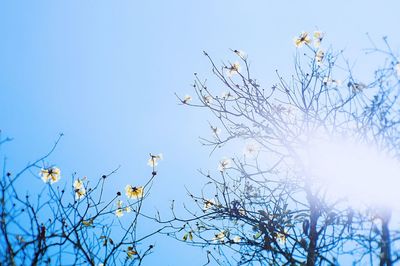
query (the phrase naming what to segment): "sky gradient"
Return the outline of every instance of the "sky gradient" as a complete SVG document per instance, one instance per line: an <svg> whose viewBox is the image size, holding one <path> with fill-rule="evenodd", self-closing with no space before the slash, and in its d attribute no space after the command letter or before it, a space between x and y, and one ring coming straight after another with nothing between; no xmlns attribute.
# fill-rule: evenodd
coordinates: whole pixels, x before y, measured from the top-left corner
<svg viewBox="0 0 400 266"><path fill-rule="evenodd" d="M150 176L151 170L146 164L149 152L164 154L165 159L160 163L159 172L147 205L148 214L158 208L168 214L168 206L173 198L181 202L189 200L185 186L196 193L205 181L197 170L204 169L216 170L219 153L209 156L210 150L200 145L198 136L212 136L208 123L212 118L209 113L179 105L175 95L193 94L191 86L194 71L204 78L211 77L210 65L201 52L205 49L217 62L235 60L229 49L241 49L248 54L256 77L265 85L272 85L276 80L274 69L289 75L292 70L295 49L292 38L302 31L323 30L326 34L326 41L336 50L344 49L346 56L361 66L360 75L369 62L363 60L363 49L371 47L365 32L378 42L382 36L388 36L393 47L400 47L398 1L240 1L236 0L172 1L75 1L1 1L0 6L0 128L4 134L15 139L1 151L8 156L10 169L19 169L48 151L61 131L66 135L49 161L61 167L64 176L70 176L73 172L90 177L97 177L121 165L120 169L110 184L110 190L122 189L127 183L144 182ZM165 237L156 237L150 241L156 245L155 253L147 258L145 265L194 265L202 265L206 260L199 251ZM29 189L41 185L40 180L27 176Z"/></svg>

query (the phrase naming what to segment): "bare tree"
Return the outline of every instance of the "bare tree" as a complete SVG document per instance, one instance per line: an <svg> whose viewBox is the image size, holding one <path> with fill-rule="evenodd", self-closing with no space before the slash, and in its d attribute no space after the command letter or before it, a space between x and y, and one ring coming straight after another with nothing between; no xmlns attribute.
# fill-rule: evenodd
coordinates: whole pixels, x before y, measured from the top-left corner
<svg viewBox="0 0 400 266"><path fill-rule="evenodd" d="M399 260L398 254L391 248L398 237L397 231L390 228L391 210L387 207L366 203L363 208L354 208L345 196L331 197L328 186L314 170L316 162L306 155L312 143L329 142L339 138L350 138L355 142L374 147L393 158L399 159L399 124L400 66L398 58L384 38L385 47L381 49L375 46L366 52L383 56L382 66L378 66L370 81L359 80L353 73L354 69L341 52L320 49L323 32L316 31L312 39L306 32L294 40L297 47L293 75L287 78L277 71L277 82L271 86L263 86L252 76L247 55L238 50L233 50L238 62L219 65L205 52L218 83L210 85L196 74L193 86L198 100L193 102L191 96L178 97L182 104L206 109L214 115L219 125L210 125L214 137L202 139L204 145L210 146L212 150L221 149L230 144L235 145L246 143L245 155L233 155L220 161L219 171L200 171L209 181L198 197L188 192L198 207L197 211L187 207L190 217L183 218L176 215L174 205L172 219L160 221L172 227L168 234L182 241L204 247L209 247L208 262L212 259L221 264L244 264L255 263L265 265L337 265L341 258L351 259L356 263L390 265ZM226 90L220 97L214 88L222 85Z"/></svg>
<svg viewBox="0 0 400 266"><path fill-rule="evenodd" d="M70 183L62 178L60 169L56 166L47 164L51 154L55 149L62 136L61 135L48 153L15 173L9 169L5 158L2 168L0 208L0 265L140 265L145 257L153 251L153 245L147 246L142 245L143 240L151 236L157 232L142 235L138 233L139 221L142 215L142 208L157 173L155 167L160 157L156 155L150 155L149 164L152 168L152 172L145 185L139 186L126 185L124 192L115 191L110 196L106 186L117 173L118 168L95 179L84 177L73 174ZM28 187L32 182L32 176L43 180L42 189L37 192ZM0 138L0 145L11 140ZM122 197L126 197L126 203L122 202Z"/></svg>

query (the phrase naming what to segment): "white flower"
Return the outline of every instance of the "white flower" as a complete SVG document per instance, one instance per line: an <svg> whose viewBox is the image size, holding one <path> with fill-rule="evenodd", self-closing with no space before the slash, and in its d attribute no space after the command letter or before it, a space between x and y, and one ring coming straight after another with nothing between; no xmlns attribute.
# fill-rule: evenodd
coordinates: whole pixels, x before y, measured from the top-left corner
<svg viewBox="0 0 400 266"><path fill-rule="evenodd" d="M396 73L399 77L400 75L400 63L397 63L394 68L396 71Z"/></svg>
<svg viewBox="0 0 400 266"><path fill-rule="evenodd" d="M210 126L210 127L212 131L215 136L219 136L220 132L221 134L221 129L217 127Z"/></svg>
<svg viewBox="0 0 400 266"><path fill-rule="evenodd" d="M232 239L233 243L240 243L241 241L241 237L237 236L236 236Z"/></svg>
<svg viewBox="0 0 400 266"><path fill-rule="evenodd" d="M211 208L215 205L215 200L213 199L206 199L205 201L204 199L204 203L203 210L205 211Z"/></svg>
<svg viewBox="0 0 400 266"><path fill-rule="evenodd" d="M78 179L74 181L73 185L75 190L79 190L79 189L83 188L83 184L82 180Z"/></svg>
<svg viewBox="0 0 400 266"><path fill-rule="evenodd" d="M159 161L163 159L163 155L161 153L157 155L154 155L150 154L150 159L148 160L148 164L150 167L154 167L158 165L158 161Z"/></svg>
<svg viewBox="0 0 400 266"><path fill-rule="evenodd" d="M123 209L119 208L115 211L115 215L119 218L123 216Z"/></svg>
<svg viewBox="0 0 400 266"><path fill-rule="evenodd" d="M251 158L255 158L259 152L260 151L260 147L258 143L254 142L251 142L247 144L244 149L244 155L247 157Z"/></svg>
<svg viewBox="0 0 400 266"><path fill-rule="evenodd" d="M246 213L245 209L241 208L238 209L239 215L244 216L246 215Z"/></svg>
<svg viewBox="0 0 400 266"><path fill-rule="evenodd" d="M287 232L285 229L284 233L276 233L276 238L280 244L285 244L286 240L286 236Z"/></svg>
<svg viewBox="0 0 400 266"><path fill-rule="evenodd" d="M230 168L232 163L230 159L226 158L222 159L219 163L218 170L222 172L224 172L226 169Z"/></svg>
<svg viewBox="0 0 400 266"><path fill-rule="evenodd" d="M185 104L188 104L192 99L193 98L189 95L185 95L185 96L182 102Z"/></svg>
<svg viewBox="0 0 400 266"><path fill-rule="evenodd" d="M229 92L224 91L224 93L223 91L221 95L222 99L223 99L227 100L231 98L232 97L233 97L231 93L228 91Z"/></svg>
<svg viewBox="0 0 400 266"><path fill-rule="evenodd" d="M129 213L130 213L132 209L131 208L130 206L123 207L123 202L122 200L118 200L116 204L117 206L117 210L116 208L115 215L118 217L120 217L124 215L124 212Z"/></svg>
<svg viewBox="0 0 400 266"><path fill-rule="evenodd" d="M73 185L75 193L75 197L77 201L78 200L85 196L86 192L86 190L84 186L83 181L80 179L78 179L74 181ZM82 178L85 179L85 178L86 177Z"/></svg>
<svg viewBox="0 0 400 266"><path fill-rule="evenodd" d="M206 96L205 97L204 95L203 100L206 105L210 105L211 104L213 99L212 96L208 95Z"/></svg>
<svg viewBox="0 0 400 266"><path fill-rule="evenodd" d="M341 80L338 80L332 79L328 77L324 77L322 83L323 81L323 85L328 86L334 86L336 87L341 86L342 83Z"/></svg>
<svg viewBox="0 0 400 266"><path fill-rule="evenodd" d="M118 200L116 204L117 206L117 210L116 208L115 214L118 218L122 217L124 213L123 212L123 206L122 208L123 202L120 200Z"/></svg>
<svg viewBox="0 0 400 266"><path fill-rule="evenodd" d="M50 168L43 169L42 168L40 173L42 177L43 182L52 184L59 181L60 179L60 169L56 167L48 167Z"/></svg>
<svg viewBox="0 0 400 266"><path fill-rule="evenodd" d="M324 32L318 31L314 31L313 38L314 36L314 46L317 48L319 48L322 41L324 37Z"/></svg>
<svg viewBox="0 0 400 266"><path fill-rule="evenodd" d="M220 231L219 233L215 234L215 236L212 240L215 242L219 242L224 243L226 234L226 231L224 230Z"/></svg>
<svg viewBox="0 0 400 266"><path fill-rule="evenodd" d="M227 73L229 77L233 76L234 74L238 74L240 70L240 64L237 62L236 62L232 64L231 65L228 69L228 73Z"/></svg>
<svg viewBox="0 0 400 266"><path fill-rule="evenodd" d="M317 64L320 65L321 65L325 55L326 54L322 51L324 50L318 50L315 57L316 59Z"/></svg>

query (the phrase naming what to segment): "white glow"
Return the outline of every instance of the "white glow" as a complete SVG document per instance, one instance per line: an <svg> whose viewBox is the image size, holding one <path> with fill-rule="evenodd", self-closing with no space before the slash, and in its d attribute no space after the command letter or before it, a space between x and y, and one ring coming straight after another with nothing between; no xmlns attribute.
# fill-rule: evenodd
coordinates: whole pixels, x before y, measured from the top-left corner
<svg viewBox="0 0 400 266"><path fill-rule="evenodd" d="M362 203L369 204L384 205L388 207L396 207L400 201L400 163L386 154L379 152L376 147L370 147L364 144L355 143L354 141L341 139L334 139L336 140L315 141L306 148L308 167L312 175L318 178L326 185L329 197L337 198L348 198L351 204L357 204Z"/></svg>

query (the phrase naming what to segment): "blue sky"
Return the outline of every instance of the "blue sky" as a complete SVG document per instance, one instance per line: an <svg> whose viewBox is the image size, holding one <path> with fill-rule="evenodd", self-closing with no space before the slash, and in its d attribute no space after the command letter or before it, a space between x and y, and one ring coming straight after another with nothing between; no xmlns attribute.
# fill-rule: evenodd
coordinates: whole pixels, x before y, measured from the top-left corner
<svg viewBox="0 0 400 266"><path fill-rule="evenodd" d="M378 43L381 36L387 35L394 47L400 47L398 1L240 1L236 0L170 1L1 1L0 6L0 129L15 140L5 148L11 167L18 169L47 151L57 137L57 133L63 132L65 136L50 161L57 164L67 177L76 170L77 174L97 177L121 164L121 169L110 185L116 189L134 180L142 183L150 176L150 170L146 164L149 152L165 154L147 207L149 212L155 209L165 210L173 198L183 201L187 199L184 185L196 192L204 181L196 169L215 169L219 154L209 157L209 150L200 145L198 136L210 136L208 121L212 118L208 113L178 105L174 92L180 95L192 93L191 83L194 71L205 77L211 76L210 67L201 51L206 50L217 62L234 59L229 49L241 49L248 53L256 76L265 84L274 83L274 70L279 69L284 73L290 73L295 49L291 39L301 31L319 29L326 32L328 42L336 49L344 49L349 58L362 62L363 48L371 47L364 33L368 32ZM163 261L163 265L191 265L194 259L201 264L204 260L199 251L182 245L166 238L153 239L156 244L155 253L146 260L149 266ZM32 178L32 185L39 181Z"/></svg>

